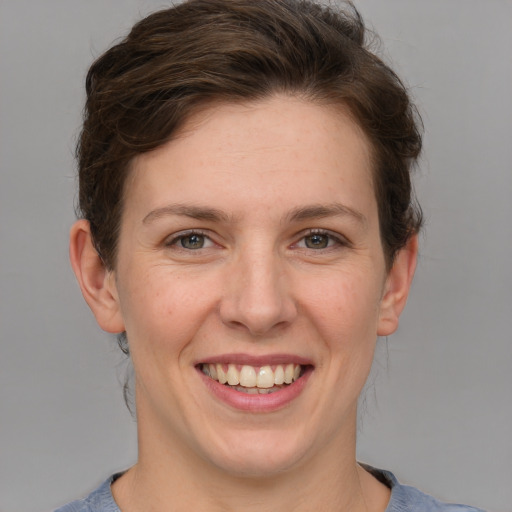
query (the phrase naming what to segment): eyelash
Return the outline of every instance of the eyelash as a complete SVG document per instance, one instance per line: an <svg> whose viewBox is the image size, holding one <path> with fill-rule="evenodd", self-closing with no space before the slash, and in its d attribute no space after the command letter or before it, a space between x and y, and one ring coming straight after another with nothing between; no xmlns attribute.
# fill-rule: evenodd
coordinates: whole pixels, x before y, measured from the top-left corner
<svg viewBox="0 0 512 512"><path fill-rule="evenodd" d="M331 250L336 247L345 247L350 246L350 242L344 237L340 235L336 235L329 231L321 229L310 229L303 234L298 241L291 245L304 250L320 251L325 250ZM175 247L180 250L194 252L203 249L207 249L210 247L204 247L192 248L183 246L183 241L191 238L195 236L202 237L207 243L214 244L214 243L210 236L205 232L201 230L190 230L185 232L182 232L174 236L169 240L165 242L165 247ZM316 235L323 237L327 237L327 246L316 248L298 245L302 242L306 243L305 240L310 237L314 237ZM181 242L181 246L177 244Z"/></svg>

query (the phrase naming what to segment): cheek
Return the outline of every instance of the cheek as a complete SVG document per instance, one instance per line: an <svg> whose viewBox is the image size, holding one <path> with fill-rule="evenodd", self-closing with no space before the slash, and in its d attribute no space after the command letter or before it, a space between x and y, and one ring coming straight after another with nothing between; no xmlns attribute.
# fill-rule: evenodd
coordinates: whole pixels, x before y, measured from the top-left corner
<svg viewBox="0 0 512 512"><path fill-rule="evenodd" d="M320 334L323 355L321 364L327 369L325 380L326 389L332 389L337 397L336 402L341 409L347 406L347 401L355 404L372 366L377 333L380 290L377 279L372 279L372 273L354 269L349 269L325 280L310 301L309 317L313 321L315 331ZM344 389L346 393L339 391Z"/></svg>
<svg viewBox="0 0 512 512"><path fill-rule="evenodd" d="M177 272L164 265L150 268L145 272L131 272L123 282L128 284L120 293L121 308L129 343L133 347L132 354L136 351L150 353L157 357L163 356L165 352L175 353L184 349L205 322L215 302L214 292L219 289L218 282L212 282L204 276L187 276L183 271Z"/></svg>
<svg viewBox="0 0 512 512"><path fill-rule="evenodd" d="M380 288L371 272L348 268L335 274L330 275L321 280L317 280L316 287L309 286L304 289L303 296L309 295L306 307L310 309L310 314L319 330L325 333L326 340L338 340L339 344L345 347L355 344L360 344L363 340L374 341L376 337L380 299Z"/></svg>

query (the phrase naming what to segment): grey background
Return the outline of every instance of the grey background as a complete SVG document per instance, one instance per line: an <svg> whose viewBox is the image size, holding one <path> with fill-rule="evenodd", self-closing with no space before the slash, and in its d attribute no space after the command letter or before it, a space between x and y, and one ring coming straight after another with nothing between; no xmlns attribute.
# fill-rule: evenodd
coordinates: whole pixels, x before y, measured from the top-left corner
<svg viewBox="0 0 512 512"><path fill-rule="evenodd" d="M416 184L427 222L415 284L398 333L387 340L381 340L362 414L359 455L362 461L393 470L401 479L445 499L472 503L496 511L512 511L512 345L509 325L512 315L512 93L512 1L503 0L385 0L360 0L355 3L382 37L384 54L412 88L426 123L426 149ZM79 129L85 71L92 60L144 14L166 5L164 1L106 0L0 0L0 407L0 512L45 511L87 492L109 474L135 462L135 425L123 403L121 389L124 371L114 339L100 332L80 295L67 260L67 233L72 222L75 190L73 148Z"/></svg>

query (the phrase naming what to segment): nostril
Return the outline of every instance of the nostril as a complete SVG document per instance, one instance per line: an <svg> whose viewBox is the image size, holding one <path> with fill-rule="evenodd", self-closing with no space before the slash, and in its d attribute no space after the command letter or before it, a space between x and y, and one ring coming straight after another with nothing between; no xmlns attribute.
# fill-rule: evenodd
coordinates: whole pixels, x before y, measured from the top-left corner
<svg viewBox="0 0 512 512"><path fill-rule="evenodd" d="M241 331L245 331L253 337L256 338L268 337L271 333L277 333L287 328L290 323L283 321L267 326L256 326L250 322L246 323L238 321L231 321L229 322L225 322L230 328Z"/></svg>
<svg viewBox="0 0 512 512"><path fill-rule="evenodd" d="M239 321L233 320L229 320L231 321L225 322L228 326L237 330L241 330L244 331L248 330L245 324Z"/></svg>

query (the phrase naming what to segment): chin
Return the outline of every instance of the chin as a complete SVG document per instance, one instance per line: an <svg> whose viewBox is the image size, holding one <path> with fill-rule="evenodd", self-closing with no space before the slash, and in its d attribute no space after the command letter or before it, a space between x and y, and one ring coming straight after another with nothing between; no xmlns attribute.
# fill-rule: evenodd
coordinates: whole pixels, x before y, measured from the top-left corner
<svg viewBox="0 0 512 512"><path fill-rule="evenodd" d="M298 436L292 440L289 435L272 435L268 433L254 432L248 435L240 434L227 440L224 446L216 453L210 453L210 460L220 469L234 476L257 478L271 477L290 470L299 465L306 454L306 443Z"/></svg>

